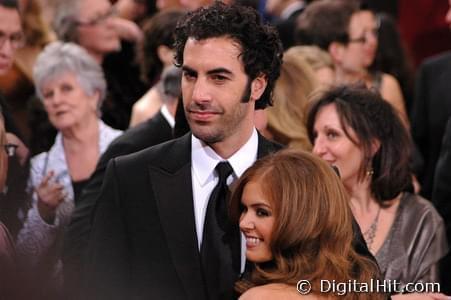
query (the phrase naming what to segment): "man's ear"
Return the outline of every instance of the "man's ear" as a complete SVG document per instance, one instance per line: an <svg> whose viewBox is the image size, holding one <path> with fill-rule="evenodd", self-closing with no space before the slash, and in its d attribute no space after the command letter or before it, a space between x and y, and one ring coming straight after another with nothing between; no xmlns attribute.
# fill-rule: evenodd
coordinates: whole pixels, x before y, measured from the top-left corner
<svg viewBox="0 0 451 300"><path fill-rule="evenodd" d="M345 45L341 43L337 42L333 42L329 45L328 50L328 51L334 63L335 64L339 63L342 61L344 53L344 49Z"/></svg>
<svg viewBox="0 0 451 300"><path fill-rule="evenodd" d="M164 65L168 65L172 63L174 54L173 50L168 47L164 45L161 45L157 47L157 54L159 58L163 63Z"/></svg>
<svg viewBox="0 0 451 300"><path fill-rule="evenodd" d="M268 82L267 81L267 76L264 74L260 74L252 81L251 86L251 93L250 98L255 101L256 100L258 100L262 95L265 90L266 87Z"/></svg>

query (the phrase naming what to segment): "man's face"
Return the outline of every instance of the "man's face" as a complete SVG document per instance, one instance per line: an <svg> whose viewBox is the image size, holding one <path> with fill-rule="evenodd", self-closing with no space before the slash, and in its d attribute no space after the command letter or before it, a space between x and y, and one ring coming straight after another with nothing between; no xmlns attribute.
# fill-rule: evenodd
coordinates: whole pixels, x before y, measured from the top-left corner
<svg viewBox="0 0 451 300"><path fill-rule="evenodd" d="M187 40L184 50L184 57L182 81L182 90L185 113L192 132L196 137L210 145L222 142L231 142L231 146L245 142L250 135L253 127L253 119L255 99L259 99L266 86L266 79L261 76L251 81L249 80L240 57L241 47L231 39L226 37L212 38L199 41L191 38Z"/></svg>
<svg viewBox="0 0 451 300"><path fill-rule="evenodd" d="M0 43L0 75L2 75L9 71L13 63L14 56L16 49L14 40L16 40L22 36L22 30L20 18L18 11L16 9L8 8L4 7L0 5L0 39L5 41Z"/></svg>

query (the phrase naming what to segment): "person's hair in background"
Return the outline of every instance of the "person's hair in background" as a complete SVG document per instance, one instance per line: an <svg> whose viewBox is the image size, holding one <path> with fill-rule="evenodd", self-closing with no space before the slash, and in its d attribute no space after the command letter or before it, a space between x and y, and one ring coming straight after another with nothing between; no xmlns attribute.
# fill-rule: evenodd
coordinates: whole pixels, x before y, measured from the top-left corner
<svg viewBox="0 0 451 300"><path fill-rule="evenodd" d="M47 46L40 55L34 69L33 73L35 81L37 95L41 100L45 98L42 92L44 85L48 82L54 80L65 73L70 73L75 74L80 84L83 88L87 95L92 95L99 92L98 114L106 93L106 82L100 65L89 55L85 49L73 43L65 43L57 41Z"/></svg>
<svg viewBox="0 0 451 300"><path fill-rule="evenodd" d="M312 284L312 295L320 295L320 280L327 280L341 282L356 280L363 283L378 277L378 269L375 263L355 252L352 245L353 236L352 215L348 202L348 195L335 171L324 161L307 152L291 150L284 150L259 160L241 176L233 191L230 210L232 219L238 223L242 216L242 196L247 183L258 183L270 206L274 218L269 245L272 255L271 261L256 263L250 278L250 286L259 286L273 283L286 285L295 289L297 282L301 279L307 280ZM381 295L348 293L346 299L382 299ZM237 288L241 293L246 290L239 290L245 286L242 281L237 283Z"/></svg>
<svg viewBox="0 0 451 300"><path fill-rule="evenodd" d="M350 17L359 10L359 6L356 1L341 1L321 1L311 4L307 8L298 18L295 33L295 38L298 45L315 45L327 51L330 45L334 40L342 43L346 43L349 41L348 30ZM318 13L326 17L317 18Z"/></svg>
<svg viewBox="0 0 451 300"><path fill-rule="evenodd" d="M248 81L249 83L258 76L263 75L267 78L267 85L263 94L255 104L255 109L262 109L269 105L272 105L272 92L275 82L278 77L283 51L277 32L273 27L264 24L261 17L258 12L251 8L239 6L228 6L221 2L215 2L209 9L208 15L201 19L197 18L197 14L202 13L206 8L202 8L195 12L190 12L184 17L180 21L175 31L175 64L179 66L183 65L183 53L186 42L188 38L192 38L196 40L201 40L218 37L228 37L237 42L241 49L241 58L243 62L245 72L249 77ZM258 28L255 23L259 24Z"/></svg>
<svg viewBox="0 0 451 300"><path fill-rule="evenodd" d="M349 86L343 85L331 89L322 94L314 101L309 109L307 119L307 128L310 141L314 144L315 137L313 127L319 111L327 105L334 104L338 113L342 127L346 135L352 142L363 150L364 160L360 167L360 180L366 179L369 167L373 172L371 178L370 191L375 198L381 205L386 201L391 200L411 185L411 170L409 166L411 155L411 140L409 135L396 113L390 105L379 105L383 100L379 94L369 90L363 85L355 85ZM380 146L377 152L373 154L373 144L375 140L380 141ZM351 128L355 134L355 137L351 136L347 128Z"/></svg>
<svg viewBox="0 0 451 300"><path fill-rule="evenodd" d="M24 7L21 7L21 11L23 18L23 29L26 39L26 44L33 46L43 47L55 39L54 32L53 34L52 30L45 21L42 13L42 9L41 5L39 1L27 0Z"/></svg>
<svg viewBox="0 0 451 300"><path fill-rule="evenodd" d="M286 55L289 53L293 55L297 55L303 58L307 63L314 71L317 79L319 83L326 86L333 85L335 80L335 72L334 74L335 67L331 58L329 54L325 51L316 46L295 46L288 49L285 54Z"/></svg>
<svg viewBox="0 0 451 300"><path fill-rule="evenodd" d="M62 1L55 2L55 7L53 19L52 26L58 38L63 41L67 42L71 41L72 42L77 41L77 32L76 13L78 9L78 0L66 0Z"/></svg>
<svg viewBox="0 0 451 300"><path fill-rule="evenodd" d="M378 42L379 45L376 54L375 60L370 68L393 75L399 82L404 98L407 111L410 111L411 105L413 98L414 72L411 56L403 42L395 19L391 16L385 13L378 13L377 18L379 23Z"/></svg>
<svg viewBox="0 0 451 300"><path fill-rule="evenodd" d="M149 17L153 16L157 12L156 1L154 0L119 0L114 3L114 7L116 8L119 17L132 21L140 25L142 21Z"/></svg>
<svg viewBox="0 0 451 300"><path fill-rule="evenodd" d="M0 0L0 6L2 6L8 8L17 9L19 12L19 4L17 0Z"/></svg>
<svg viewBox="0 0 451 300"><path fill-rule="evenodd" d="M178 21L184 14L184 12L180 10L169 10L167 11L159 12L151 18L145 21L143 25L143 30L144 36L142 44L138 49L138 59L141 65L141 79L150 86L153 86L159 79L164 67L164 64L161 60L160 56L173 49L174 39L173 35Z"/></svg>
<svg viewBox="0 0 451 300"><path fill-rule="evenodd" d="M317 83L314 72L302 57L289 50L284 54L280 77L277 79L273 93L274 105L266 109L267 117L268 121L266 130L269 132L271 138L280 143L292 147L304 150L311 150L311 146L305 125L305 117L307 104L309 95L316 89Z"/></svg>

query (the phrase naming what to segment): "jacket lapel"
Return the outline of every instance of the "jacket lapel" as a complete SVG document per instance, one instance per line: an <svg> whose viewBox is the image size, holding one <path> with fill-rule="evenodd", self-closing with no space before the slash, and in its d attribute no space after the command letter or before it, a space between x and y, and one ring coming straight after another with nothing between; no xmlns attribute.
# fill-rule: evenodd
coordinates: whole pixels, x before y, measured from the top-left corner
<svg viewBox="0 0 451 300"><path fill-rule="evenodd" d="M267 155L280 150L283 148L283 145L270 141L265 138L259 133L258 134L258 142L257 159L260 159Z"/></svg>
<svg viewBox="0 0 451 300"><path fill-rule="evenodd" d="M191 173L191 135L187 134L176 141L171 149L163 156L172 160L162 160L159 165L149 167L151 182L154 193L161 224L166 236L167 243L173 259L173 264L183 285L189 299L204 299L204 294L203 283L196 231L194 213Z"/></svg>

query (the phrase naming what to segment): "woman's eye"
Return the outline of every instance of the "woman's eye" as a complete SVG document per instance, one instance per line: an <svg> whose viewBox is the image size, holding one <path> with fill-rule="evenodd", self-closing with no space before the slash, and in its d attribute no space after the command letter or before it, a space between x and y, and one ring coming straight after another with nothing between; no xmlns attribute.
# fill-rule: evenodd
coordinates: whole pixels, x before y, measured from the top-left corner
<svg viewBox="0 0 451 300"><path fill-rule="evenodd" d="M48 99L52 97L53 96L53 92L51 91L46 91L48 92L44 92L43 95L44 99Z"/></svg>
<svg viewBox="0 0 451 300"><path fill-rule="evenodd" d="M64 92L68 92L73 90L73 87L70 85L66 84L61 86L61 90Z"/></svg>
<svg viewBox="0 0 451 300"><path fill-rule="evenodd" d="M268 210L260 208L259 207L256 211L256 215L260 217L265 217L270 216L270 212Z"/></svg>
<svg viewBox="0 0 451 300"><path fill-rule="evenodd" d="M336 132L331 130L332 131L328 131L326 134L329 139L334 139L338 137L340 135Z"/></svg>

